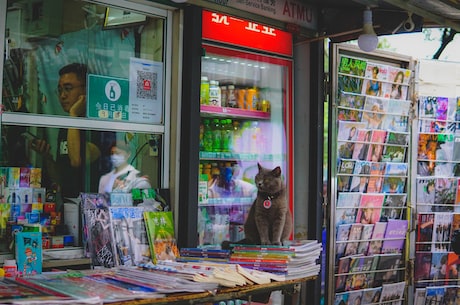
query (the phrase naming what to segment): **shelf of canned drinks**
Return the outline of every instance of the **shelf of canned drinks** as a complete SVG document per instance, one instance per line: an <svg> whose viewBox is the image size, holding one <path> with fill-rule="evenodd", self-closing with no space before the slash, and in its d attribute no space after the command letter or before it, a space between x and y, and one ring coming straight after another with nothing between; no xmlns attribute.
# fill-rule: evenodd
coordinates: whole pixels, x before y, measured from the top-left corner
<svg viewBox="0 0 460 305"><path fill-rule="evenodd" d="M228 160L251 161L285 161L285 154L266 154L244 153L220 152L206 152L202 151L200 154L200 160Z"/></svg>
<svg viewBox="0 0 460 305"><path fill-rule="evenodd" d="M270 112L266 112L257 110L250 110L238 108L222 107L218 106L204 105L200 105L201 114L202 116L208 114L214 116L219 116L239 118L265 119L270 119Z"/></svg>
<svg viewBox="0 0 460 305"><path fill-rule="evenodd" d="M253 203L254 199L251 197L227 197L225 198L208 198L206 202L199 203L199 206L206 206L221 205L219 206L226 205L233 205L231 206L237 205L241 205L241 206L245 205L249 205Z"/></svg>

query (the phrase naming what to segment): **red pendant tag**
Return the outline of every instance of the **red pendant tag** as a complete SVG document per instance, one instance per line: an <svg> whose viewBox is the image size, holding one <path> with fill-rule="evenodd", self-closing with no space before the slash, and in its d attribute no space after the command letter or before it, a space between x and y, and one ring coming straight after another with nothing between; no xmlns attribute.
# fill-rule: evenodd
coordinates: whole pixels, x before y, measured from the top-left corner
<svg viewBox="0 0 460 305"><path fill-rule="evenodd" d="M270 208L272 204L271 200L268 199L264 201L263 204L264 208L268 209Z"/></svg>

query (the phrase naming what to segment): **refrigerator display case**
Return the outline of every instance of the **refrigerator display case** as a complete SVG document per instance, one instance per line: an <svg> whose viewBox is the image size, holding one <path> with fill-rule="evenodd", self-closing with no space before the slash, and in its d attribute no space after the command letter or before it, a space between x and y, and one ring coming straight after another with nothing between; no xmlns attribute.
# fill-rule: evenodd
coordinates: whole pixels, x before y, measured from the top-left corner
<svg viewBox="0 0 460 305"><path fill-rule="evenodd" d="M203 52L201 64L200 111L200 137L198 199L198 244L203 247L219 247L223 240L237 241L244 238L243 226L247 214L257 192L254 182L254 177L258 170L258 164L267 168L281 167L283 176L288 190L290 207L292 211L292 142L291 114L292 88L292 36L288 33L249 21L219 13L203 11L202 19L203 25Z"/></svg>

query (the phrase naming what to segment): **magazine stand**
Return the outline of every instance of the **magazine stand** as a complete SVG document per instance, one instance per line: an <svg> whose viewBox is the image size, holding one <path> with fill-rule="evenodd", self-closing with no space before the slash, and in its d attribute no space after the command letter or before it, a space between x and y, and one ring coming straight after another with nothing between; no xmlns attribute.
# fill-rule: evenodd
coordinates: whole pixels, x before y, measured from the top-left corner
<svg viewBox="0 0 460 305"><path fill-rule="evenodd" d="M414 217L417 222L415 234L414 284L415 288L414 304L427 304L431 302L443 303L458 302L457 292L458 286L459 257L451 247L451 234L460 227L460 194L459 190L460 162L460 102L457 86L458 71L460 67L459 63L430 60L421 60L418 64L419 81L416 85L418 94L417 107L417 123L413 127L416 159L413 166L417 169L417 174L414 179L413 196L416 207L416 213Z"/></svg>
<svg viewBox="0 0 460 305"><path fill-rule="evenodd" d="M358 298L363 304L385 304L389 301L407 302L407 281L406 276L409 256L406 240L410 230L409 215L410 152L411 118L412 103L409 99L412 91L413 65L411 58L385 52L366 53L351 45L333 45L331 60L332 84L330 128L331 142L329 172L331 206L328 210L329 215L328 254L326 285L327 297L326 304L354 304Z"/></svg>

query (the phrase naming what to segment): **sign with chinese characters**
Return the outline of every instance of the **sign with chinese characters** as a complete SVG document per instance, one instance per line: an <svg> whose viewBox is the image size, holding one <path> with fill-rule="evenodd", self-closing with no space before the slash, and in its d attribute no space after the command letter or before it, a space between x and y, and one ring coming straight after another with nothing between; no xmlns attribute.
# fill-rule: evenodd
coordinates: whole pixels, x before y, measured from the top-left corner
<svg viewBox="0 0 460 305"><path fill-rule="evenodd" d="M217 13L204 10L203 12L202 25L203 39L222 42L230 44L249 48L286 56L292 57L293 51L293 47L292 34L287 32L254 22L220 13Z"/></svg>
<svg viewBox="0 0 460 305"><path fill-rule="evenodd" d="M306 4L306 1L288 0L210 0L209 2L223 6L235 8L247 12L267 17L276 20L282 21L291 24L295 24L304 28L313 30L317 30L318 16L317 10L314 6Z"/></svg>
<svg viewBox="0 0 460 305"><path fill-rule="evenodd" d="M87 113L89 118L127 121L141 123L148 123L153 124L162 122L163 84L162 80L163 76L163 64L143 59L131 58L129 76L129 80L120 78L90 74L88 78Z"/></svg>
<svg viewBox="0 0 460 305"><path fill-rule="evenodd" d="M128 104L129 104L128 94L129 84L127 79L88 74L87 114L89 118L93 118L113 120L121 120L125 121L129 120Z"/></svg>

